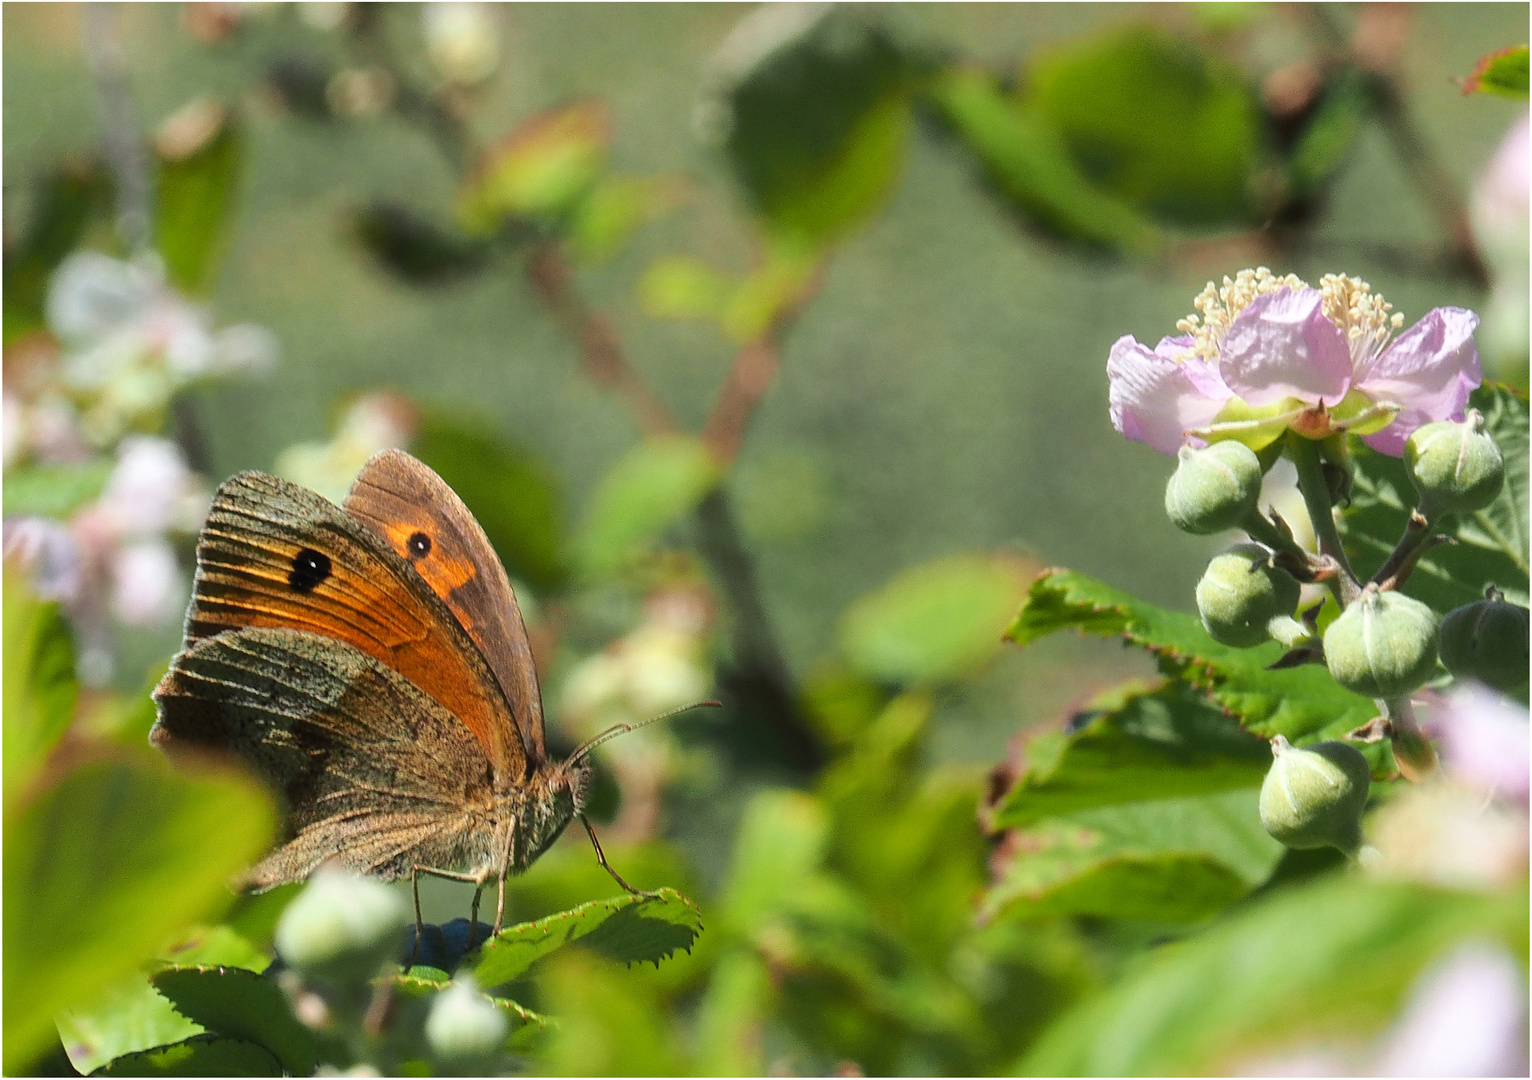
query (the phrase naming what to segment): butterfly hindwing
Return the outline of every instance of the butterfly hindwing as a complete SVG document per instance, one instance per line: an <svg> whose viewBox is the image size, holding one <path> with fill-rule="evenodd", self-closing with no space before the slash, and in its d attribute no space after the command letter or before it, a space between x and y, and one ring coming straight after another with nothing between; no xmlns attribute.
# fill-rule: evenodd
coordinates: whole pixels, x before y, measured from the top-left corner
<svg viewBox="0 0 1532 1080"><path fill-rule="evenodd" d="M344 510L365 525L413 567L450 610L479 649L510 706L527 758L535 766L545 759L542 707L531 649L521 612L506 572L482 528L458 496L433 470L402 450L386 450L375 455L360 472L345 499Z"/></svg>
<svg viewBox="0 0 1532 1080"><path fill-rule="evenodd" d="M474 866L489 860L494 787L488 759L472 733L435 700L367 653L338 640L292 629L258 628L223 632L187 647L154 692L159 715L150 740L166 750L228 751L251 768L286 800L288 831L283 843L248 874L244 884L258 889L305 878L321 862L335 857L353 871L390 878L407 875L415 863L433 866Z"/></svg>
<svg viewBox="0 0 1532 1080"><path fill-rule="evenodd" d="M186 648L228 630L267 627L301 631L347 644L398 673L454 716L476 737L489 761L507 782L520 782L528 760L500 686L477 648L442 601L401 557L351 516L308 489L260 472L238 473L218 489L198 542L196 579L186 625Z"/></svg>

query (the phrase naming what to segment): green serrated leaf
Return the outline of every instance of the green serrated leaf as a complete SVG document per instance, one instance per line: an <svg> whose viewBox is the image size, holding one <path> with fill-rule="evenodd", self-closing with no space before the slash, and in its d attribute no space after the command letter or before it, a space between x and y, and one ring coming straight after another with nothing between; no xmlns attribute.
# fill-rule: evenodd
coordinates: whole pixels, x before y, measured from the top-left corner
<svg viewBox="0 0 1532 1080"><path fill-rule="evenodd" d="M1266 880L1285 850L1263 830L1258 817L1258 785L1211 795L1104 806L1051 818L1021 830L1013 845L1015 853L1000 882L986 895L984 910L990 915L1003 912L1026 917L1043 914L1075 914L1169 922L1192 921L1215 914Z"/></svg>
<svg viewBox="0 0 1532 1080"><path fill-rule="evenodd" d="M271 1054L253 1043L211 1035L200 1035L178 1043L124 1056L90 1075L108 1077L153 1077L282 1076L281 1066Z"/></svg>
<svg viewBox="0 0 1532 1080"><path fill-rule="evenodd" d="M1463 83L1464 94L1481 93L1527 101L1529 94L1529 47L1525 43L1487 55L1480 59L1474 71Z"/></svg>
<svg viewBox="0 0 1532 1080"><path fill-rule="evenodd" d="M198 926L173 945L162 951L159 957L165 964L183 968L196 967L228 967L239 968L258 973L264 972L271 965L271 957L228 925Z"/></svg>
<svg viewBox="0 0 1532 1080"><path fill-rule="evenodd" d="M1164 241L1159 229L1130 205L1096 186L1074 161L1058 134L997 87L989 75L979 71L955 69L938 77L928 91L932 102L955 133L969 146L996 187L1034 222L1058 235L1093 245L1131 253L1149 253Z"/></svg>
<svg viewBox="0 0 1532 1080"><path fill-rule="evenodd" d="M230 232L243 156L244 137L240 125L222 106L206 102L193 104L168 122L160 136L155 216L157 246L171 284L197 296L211 290Z"/></svg>
<svg viewBox="0 0 1532 1080"><path fill-rule="evenodd" d="M63 519L97 499L116 465L112 459L99 459L82 465L25 465L6 471L3 495L3 511L6 518L26 515Z"/></svg>
<svg viewBox="0 0 1532 1080"><path fill-rule="evenodd" d="M890 683L935 683L955 679L978 668L998 650L1005 630L1027 590L1028 570L1013 560L983 556L956 556L910 568L849 607L840 624L840 644L851 665L866 675Z"/></svg>
<svg viewBox="0 0 1532 1080"><path fill-rule="evenodd" d="M276 821L269 794L251 780L229 773L173 772L145 752L103 747L100 757L86 759L6 815L4 852L5 1056L7 1070L28 1062L47 1040L55 1014L81 1004L152 956L169 937L229 903L228 880L267 848Z"/></svg>
<svg viewBox="0 0 1532 1080"><path fill-rule="evenodd" d="M156 991L146 974L135 972L129 978L110 987L89 1004L60 1014L56 1020L59 1037L72 1066L82 1074L89 1073L119 1057L181 1041L204 1032L203 1028L175 1011L171 1003Z"/></svg>
<svg viewBox="0 0 1532 1080"><path fill-rule="evenodd" d="M1472 394L1469 405L1485 414L1487 427L1499 445L1506 464L1506 480L1501 492L1490 506L1471 515L1447 518L1442 531L1458 543L1434 549L1422 559L1402 590L1442 613L1483 597L1485 585L1495 584L1519 603L1528 603L1528 408L1526 399L1504 385L1484 384ZM1352 501L1342 520L1347 550L1359 575L1369 576L1381 565L1401 537L1417 497L1401 459L1386 456L1357 443L1352 457L1357 470Z"/></svg>
<svg viewBox="0 0 1532 1080"><path fill-rule="evenodd" d="M1131 695L1118 707L1092 717L1086 723L1064 735L1043 761L1028 748L1029 768L995 810L994 824L1001 828L1024 826L1045 818L1094 807L1259 787L1270 765L1271 753L1267 743L1238 728L1236 722L1183 683L1171 681L1151 691Z"/></svg>
<svg viewBox="0 0 1532 1080"><path fill-rule="evenodd" d="M151 978L155 987L184 1016L213 1033L259 1045L274 1056L288 1074L309 1076L318 1065L317 1046L312 1030L295 1018L286 996L273 980L242 968L177 966L156 972Z"/></svg>
<svg viewBox="0 0 1532 1080"><path fill-rule="evenodd" d="M4 725L3 750L5 794L8 800L15 798L48 755L73 718L78 694L72 636L58 604L37 600L24 576L7 562L4 574L3 621L4 639L3 704Z"/></svg>
<svg viewBox="0 0 1532 1080"><path fill-rule="evenodd" d="M1338 738L1376 716L1375 703L1338 687L1323 666L1310 665L1273 672L1266 669L1284 653L1276 642L1245 650L1224 646L1211 639L1195 616L1166 611L1073 571L1050 570L1037 579L1008 636L1023 645L1055 631L1072 628L1095 636L1118 636L1155 654L1166 674L1186 680L1240 720L1246 729L1266 737L1281 734L1298 743Z"/></svg>
<svg viewBox="0 0 1532 1080"><path fill-rule="evenodd" d="M1014 1074L1063 1076L1236 1074L1258 1058L1292 1049L1295 1032L1302 1032L1303 1045L1356 1044L1392 1022L1412 981L1425 967L1467 936L1502 941L1513 955L1526 955L1526 889L1500 895L1435 891L1411 884L1378 882L1356 874L1328 876L1312 885L1278 891L1197 937L1153 951L1118 980L1059 1019L1013 1068Z"/></svg>
<svg viewBox="0 0 1532 1080"><path fill-rule="evenodd" d="M609 957L625 963L658 962L680 949L688 949L703 929L696 906L668 887L653 894L622 896L590 902L571 910L508 928L484 946L473 972L480 985L493 988L519 976L540 958L566 944L585 938Z"/></svg>
<svg viewBox="0 0 1532 1080"><path fill-rule="evenodd" d="M581 560L587 574L598 579L619 571L662 532L685 517L719 481L720 468L701 440L679 436L649 438L633 448L613 466L597 487L586 515L580 542Z"/></svg>
<svg viewBox="0 0 1532 1080"><path fill-rule="evenodd" d="M558 589L569 575L564 561L562 510L555 476L547 464L527 450L495 436L471 420L428 411L423 417L410 451L437 472L462 499L480 523L511 576L540 590Z"/></svg>

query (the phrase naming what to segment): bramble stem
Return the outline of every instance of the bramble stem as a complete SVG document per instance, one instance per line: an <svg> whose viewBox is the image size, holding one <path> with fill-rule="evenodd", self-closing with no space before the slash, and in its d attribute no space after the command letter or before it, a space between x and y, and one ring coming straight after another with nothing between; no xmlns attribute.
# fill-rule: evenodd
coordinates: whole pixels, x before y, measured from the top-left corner
<svg viewBox="0 0 1532 1080"><path fill-rule="evenodd" d="M1409 696L1392 701L1379 699L1378 704L1390 722L1390 735L1394 756L1402 774L1406 779L1418 783L1430 778L1436 771L1438 764L1436 751L1419 726Z"/></svg>
<svg viewBox="0 0 1532 1080"><path fill-rule="evenodd" d="M1360 594L1361 588L1347 558L1333 515L1330 491L1322 470L1320 445L1314 441L1291 432L1287 436L1287 453L1297 468L1299 486L1322 554L1333 560L1341 572L1327 579L1326 584L1343 608Z"/></svg>

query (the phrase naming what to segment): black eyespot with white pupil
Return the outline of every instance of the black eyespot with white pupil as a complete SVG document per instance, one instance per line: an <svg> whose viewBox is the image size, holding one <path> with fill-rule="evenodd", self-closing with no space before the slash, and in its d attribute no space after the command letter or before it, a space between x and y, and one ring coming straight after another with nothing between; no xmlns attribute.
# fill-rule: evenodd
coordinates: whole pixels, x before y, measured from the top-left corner
<svg viewBox="0 0 1532 1080"><path fill-rule="evenodd" d="M420 558L429 554L432 548L431 538L422 532L416 532L407 539L407 549L412 558Z"/></svg>
<svg viewBox="0 0 1532 1080"><path fill-rule="evenodd" d="M332 570L331 558L322 553L310 548L303 548L293 558L289 579L290 587L301 593L308 593L329 577Z"/></svg>

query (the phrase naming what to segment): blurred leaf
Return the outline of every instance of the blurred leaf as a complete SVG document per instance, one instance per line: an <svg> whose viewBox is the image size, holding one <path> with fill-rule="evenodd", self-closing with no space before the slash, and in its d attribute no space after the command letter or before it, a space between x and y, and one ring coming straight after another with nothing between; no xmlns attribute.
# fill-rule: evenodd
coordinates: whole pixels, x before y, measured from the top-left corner
<svg viewBox="0 0 1532 1080"><path fill-rule="evenodd" d="M1157 218L1198 226L1250 221L1263 210L1253 202L1253 180L1263 158L1261 109L1252 89L1238 71L1151 26L1129 26L1047 52L1034 62L1028 74L1027 104L1037 118L1058 132L1083 170L1108 191Z"/></svg>
<svg viewBox="0 0 1532 1080"><path fill-rule="evenodd" d="M1244 727L1266 738L1279 733L1302 743L1338 738L1376 716L1375 703L1338 687L1323 666L1311 665L1276 671L1265 670L1284 653L1275 641L1253 649L1234 649L1212 641L1196 616L1166 611L1072 571L1050 570L1037 579L1008 636L1023 646L1049 633L1071 628L1097 636L1122 636L1127 642L1154 652L1162 671L1207 693L1217 704L1238 718ZM1379 760L1373 760L1375 774L1389 771ZM1377 752L1382 742L1361 749Z"/></svg>
<svg viewBox="0 0 1532 1080"><path fill-rule="evenodd" d="M37 181L33 204L27 216L25 231L13 244L8 229L3 262L3 337L6 346L44 325L44 308L49 280L58 263L79 245L93 220L111 211L112 185L102 164L93 160L67 159Z"/></svg>
<svg viewBox="0 0 1532 1080"><path fill-rule="evenodd" d="M685 517L718 482L721 469L700 440L683 436L664 436L645 439L616 462L594 491L581 534L581 561L587 573L598 578L614 574L663 531Z"/></svg>
<svg viewBox="0 0 1532 1080"><path fill-rule="evenodd" d="M842 661L826 660L812 670L802 684L805 713L814 724L816 730L833 745L847 745L881 713L890 698L884 687L860 674Z"/></svg>
<svg viewBox="0 0 1532 1080"><path fill-rule="evenodd" d="M1297 136L1287 157L1289 199L1299 199L1311 196L1338 170L1354 146L1371 103L1366 77L1356 69L1348 69L1327 84L1317 105Z"/></svg>
<svg viewBox="0 0 1532 1080"><path fill-rule="evenodd" d="M265 850L276 822L270 799L258 785L234 774L171 772L156 760L116 749L111 755L84 761L30 801L6 814L4 851L5 1055L8 1070L27 1061L46 1042L54 1014L78 1005L152 955L168 936L228 902L228 879Z"/></svg>
<svg viewBox="0 0 1532 1080"><path fill-rule="evenodd" d="M965 555L934 561L904 571L882 587L856 601L843 616L840 626L840 644L851 664L865 675L890 683L933 683L955 679L977 668L997 652L1005 632L1027 591L1028 571L1018 563L1003 558Z"/></svg>
<svg viewBox="0 0 1532 1080"><path fill-rule="evenodd" d="M735 28L718 57L716 89L705 105L721 133L724 150L738 180L770 230L812 247L833 241L878 209L891 191L901 169L910 121L907 93L914 66L892 37L863 13L831 8L759 8Z"/></svg>
<svg viewBox="0 0 1532 1080"><path fill-rule="evenodd" d="M1082 718L1085 722L1062 733L1035 736L1027 745L1028 769L995 809L995 828L1024 826L1048 817L1094 807L1259 787L1272 760L1267 743L1247 733L1202 695L1179 681L1168 681L1154 690L1132 692L1117 706Z"/></svg>
<svg viewBox="0 0 1532 1080"><path fill-rule="evenodd" d="M113 459L101 458L82 464L41 464L23 465L6 470L3 492L3 512L5 517L32 516L66 519L76 511L96 500L104 488L115 466Z"/></svg>
<svg viewBox="0 0 1532 1080"><path fill-rule="evenodd" d="M824 856L829 826L820 802L799 792L768 790L756 794L747 805L734 840L731 867L723 889L723 898L731 928L741 933L764 924L784 905L800 894L804 883L815 874Z"/></svg>
<svg viewBox="0 0 1532 1080"><path fill-rule="evenodd" d="M210 293L230 234L243 155L244 138L239 124L222 105L202 100L183 109L163 125L155 144L158 152L155 218L157 248L164 261L168 281L193 296Z"/></svg>
<svg viewBox="0 0 1532 1080"><path fill-rule="evenodd" d="M602 262L616 254L638 228L662 214L675 200L675 184L661 179L608 176L599 180L585 198L575 205L565 238L571 253L577 260L588 263Z"/></svg>
<svg viewBox="0 0 1532 1080"><path fill-rule="evenodd" d="M232 967L259 973L263 972L272 964L272 958L226 923L221 925L195 927L179 941L160 952L159 959L170 965L181 968L198 967Z"/></svg>
<svg viewBox="0 0 1532 1080"><path fill-rule="evenodd" d="M576 949L561 954L541 975L539 982L550 1011L559 1020L535 1071L556 1075L596 1076L601 1075L676 1076L687 1072L671 1024L654 996L635 992L627 975Z"/></svg>
<svg viewBox="0 0 1532 1080"><path fill-rule="evenodd" d="M177 1013L169 1001L157 992L146 974L135 972L125 980L110 987L88 1006L63 1012L57 1019L57 1030L71 1065L82 1074L90 1073L116 1058L183 1040L205 1032L201 1026Z"/></svg>
<svg viewBox="0 0 1532 1080"><path fill-rule="evenodd" d="M1124 252L1147 253L1158 247L1162 239L1157 228L1129 204L1102 190L1079 169L1058 134L1001 91L989 76L977 70L953 69L937 79L930 91L932 102L957 136L972 150L992 182L1032 220L1057 235Z"/></svg>
<svg viewBox="0 0 1532 1080"><path fill-rule="evenodd" d="M234 967L192 967L178 966L159 971L152 978L153 984L174 1006L179 1013L211 1032L259 1045L277 1059L286 1073L297 1076L310 1075L318 1065L317 1048L312 1030L296 1019L286 995L274 981L254 972Z"/></svg>
<svg viewBox="0 0 1532 1080"><path fill-rule="evenodd" d="M739 283L722 312L720 326L731 341L741 344L762 339L782 314L802 299L822 265L822 257L817 250L779 241L766 243L764 256L756 267Z"/></svg>
<svg viewBox="0 0 1532 1080"><path fill-rule="evenodd" d="M78 696L72 635L58 604L42 602L35 597L23 573L7 562L4 570L3 623L5 653L3 703L4 729L3 743L4 787L8 806L17 798L72 721Z"/></svg>
<svg viewBox="0 0 1532 1080"><path fill-rule="evenodd" d="M239 1076L281 1076L281 1065L267 1052L255 1044L211 1035L201 1035L170 1045L119 1058L93 1075L109 1077L143 1077L164 1076L187 1077Z"/></svg>
<svg viewBox="0 0 1532 1080"><path fill-rule="evenodd" d="M610 142L609 110L602 101L582 101L556 108L526 120L505 139L485 151L463 189L459 201L459 220L469 233L493 232L506 217L554 220L566 217L591 191L606 168Z"/></svg>
<svg viewBox="0 0 1532 1080"><path fill-rule="evenodd" d="M646 270L638 285L639 298L647 315L656 318L684 318L714 320L724 311L735 284L725 275L699 260L689 256L673 255L656 259Z"/></svg>
<svg viewBox="0 0 1532 1080"><path fill-rule="evenodd" d="M355 214L355 224L358 240L386 269L409 284L432 285L461 278L484 266L487 250L482 244L433 223L401 204L384 200L375 200Z"/></svg>
<svg viewBox="0 0 1532 1080"><path fill-rule="evenodd" d="M555 474L543 461L521 447L493 435L472 422L438 413L424 414L410 451L434 470L454 489L478 520L512 578L542 590L558 589L566 580L560 502Z"/></svg>
<svg viewBox="0 0 1532 1080"><path fill-rule="evenodd" d="M1014 852L1000 882L987 893L985 914L1001 912L1025 917L1061 913L1168 922L1192 921L1214 915L1264 881L1285 851L1261 826L1257 809L1259 777L1256 786L1217 794L1102 806L1051 818L1021 830L1009 844Z"/></svg>
<svg viewBox="0 0 1532 1080"><path fill-rule="evenodd" d="M1483 597L1485 585L1495 584L1522 605L1528 598L1528 442L1528 405L1526 399L1503 385L1485 384L1472 393L1469 404L1485 414L1488 429L1502 450L1507 480L1493 504L1471 515L1447 518L1442 530L1458 543L1434 549L1422 559L1401 591L1431 605L1439 614ZM1417 496L1401 459L1389 457L1353 441L1356 480L1351 504L1342 520L1347 548L1359 573L1369 577L1391 552L1401 536Z"/></svg>
<svg viewBox="0 0 1532 1080"><path fill-rule="evenodd" d="M1526 101L1529 95L1529 46L1524 44L1486 55L1480 59L1474 71L1463 83L1464 94L1477 93L1488 94Z"/></svg>
<svg viewBox="0 0 1532 1080"><path fill-rule="evenodd" d="M286 907L303 889L303 883L296 882L276 887L260 894L245 893L237 897L225 920L230 929L252 944L264 949L270 947L278 920Z"/></svg>
<svg viewBox="0 0 1532 1080"><path fill-rule="evenodd" d="M764 962L751 949L735 948L723 955L715 968L699 1007L697 1023L698 1075L725 1076L761 1076L766 1072L762 1051L762 1035L772 991L770 975Z"/></svg>
<svg viewBox="0 0 1532 1080"><path fill-rule="evenodd" d="M1523 888L1506 895L1440 892L1409 884L1379 882L1357 874L1331 875L1312 885L1278 891L1197 937L1152 951L1113 985L1060 1018L1013 1068L1020 1075L1086 1076L1238 1074L1265 1054L1291 1051L1297 1032L1308 1045L1355 1044L1393 1021L1415 976L1466 936L1502 940L1513 955L1525 955L1527 944L1527 897Z"/></svg>
<svg viewBox="0 0 1532 1080"><path fill-rule="evenodd" d="M585 944L622 963L658 962L678 950L689 949L702 929L699 912L690 902L672 889L664 888L653 894L631 894L587 903L571 910L508 928L484 946L473 974L481 986L495 987L519 976L540 958L566 944L584 938Z"/></svg>

